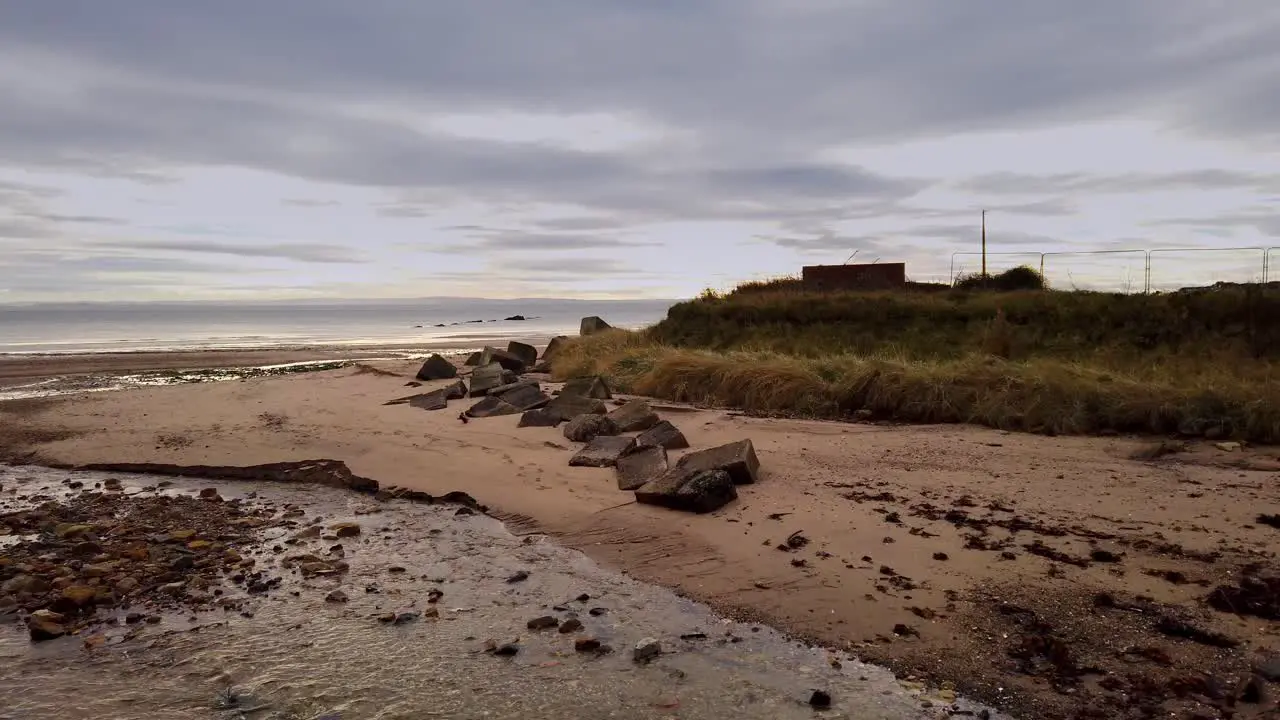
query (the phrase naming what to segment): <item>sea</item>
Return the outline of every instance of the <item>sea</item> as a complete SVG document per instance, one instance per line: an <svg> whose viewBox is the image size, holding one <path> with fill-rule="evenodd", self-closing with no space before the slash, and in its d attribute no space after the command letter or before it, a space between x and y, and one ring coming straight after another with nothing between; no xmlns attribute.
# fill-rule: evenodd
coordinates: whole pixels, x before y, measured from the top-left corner
<svg viewBox="0 0 1280 720"><path fill-rule="evenodd" d="M481 299L429 298L417 300L371 300L254 302L79 303L0 305L0 354L75 354L113 352L147 352L214 349L259 349L289 347L363 347L428 345L464 349L479 345L487 338L518 337L533 339L576 334L583 316L598 315L615 327L634 329L658 323L677 300Z"/></svg>

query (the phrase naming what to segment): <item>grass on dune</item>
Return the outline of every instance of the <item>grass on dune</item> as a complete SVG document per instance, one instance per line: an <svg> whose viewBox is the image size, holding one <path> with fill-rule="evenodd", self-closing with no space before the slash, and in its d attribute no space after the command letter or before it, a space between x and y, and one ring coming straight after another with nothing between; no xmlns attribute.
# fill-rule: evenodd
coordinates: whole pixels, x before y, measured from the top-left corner
<svg viewBox="0 0 1280 720"><path fill-rule="evenodd" d="M829 353L818 356L802 356L768 350L710 350L679 347L662 342L660 333L652 329L636 332L616 330L575 340L553 361L553 372L560 379L597 373L607 377L616 388L663 399L742 409L751 412L833 419L863 416L918 423L975 423L1008 430L1058 434L1114 432L1162 434L1210 430L1257 442L1280 442L1280 386L1267 371L1259 376L1240 375L1217 365L1213 372L1135 373L1049 357L1009 360L977 349L958 357L917 359L898 348L871 354ZM986 337L986 345L1001 344Z"/></svg>

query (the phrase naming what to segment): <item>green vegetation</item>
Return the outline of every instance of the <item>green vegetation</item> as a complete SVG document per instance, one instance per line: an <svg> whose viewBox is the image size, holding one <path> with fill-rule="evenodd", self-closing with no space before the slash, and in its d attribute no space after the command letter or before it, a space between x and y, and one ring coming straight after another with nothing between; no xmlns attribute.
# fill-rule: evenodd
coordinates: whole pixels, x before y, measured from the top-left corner
<svg viewBox="0 0 1280 720"><path fill-rule="evenodd" d="M1252 286L1233 286L1155 295L1131 295L1037 290L845 293L806 293L793 278L767 283L751 283L725 295L711 294L674 306L664 321L641 332L616 331L579 339L557 357L553 370L562 377L599 372L623 389L661 398L739 408L754 412L824 418L870 417L913 422L972 422L1004 429L1051 433L1131 432L1224 435L1260 442L1280 442L1280 379L1275 362L1280 353L1280 291Z"/></svg>

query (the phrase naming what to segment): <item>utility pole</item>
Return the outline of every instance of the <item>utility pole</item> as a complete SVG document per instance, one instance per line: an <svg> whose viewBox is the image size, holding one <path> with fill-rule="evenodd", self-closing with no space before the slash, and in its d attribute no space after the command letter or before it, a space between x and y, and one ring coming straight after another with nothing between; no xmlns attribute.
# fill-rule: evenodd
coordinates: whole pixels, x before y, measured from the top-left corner
<svg viewBox="0 0 1280 720"><path fill-rule="evenodd" d="M981 275L985 284L987 276L987 244L986 239L985 210L982 210L982 217L981 242L982 262Z"/></svg>

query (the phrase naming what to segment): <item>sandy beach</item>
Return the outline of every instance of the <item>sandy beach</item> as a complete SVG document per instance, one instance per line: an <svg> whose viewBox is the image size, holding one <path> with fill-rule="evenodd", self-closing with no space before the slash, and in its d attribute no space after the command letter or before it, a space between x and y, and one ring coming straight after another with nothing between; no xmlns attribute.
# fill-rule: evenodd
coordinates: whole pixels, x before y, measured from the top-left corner
<svg viewBox="0 0 1280 720"><path fill-rule="evenodd" d="M1164 457L1140 458L1156 442L1150 439L1029 436L964 426L900 426L754 418L723 410L654 404L659 414L680 427L695 449L751 438L762 463L761 482L739 488L740 499L710 515L691 515L637 504L616 488L613 470L567 466L573 444L554 428L516 428L517 416L459 421L463 400L438 413L384 402L405 395L417 362L380 360L365 366L305 374L0 403L0 460L56 466L120 463L235 466L323 458L342 460L357 474L424 492L467 491L516 532L544 533L638 579L663 585L739 618L756 620L956 688L1027 718L1060 718L1083 701L1107 718L1108 678L1134 672L1153 679L1153 695L1202 673L1239 675L1280 649L1275 624L1254 615L1222 612L1204 604L1213 589L1238 587L1242 575L1273 569L1278 529L1258 521L1280 507L1276 449L1197 445ZM1196 704L1213 690L1197 686L1146 702Z"/></svg>

